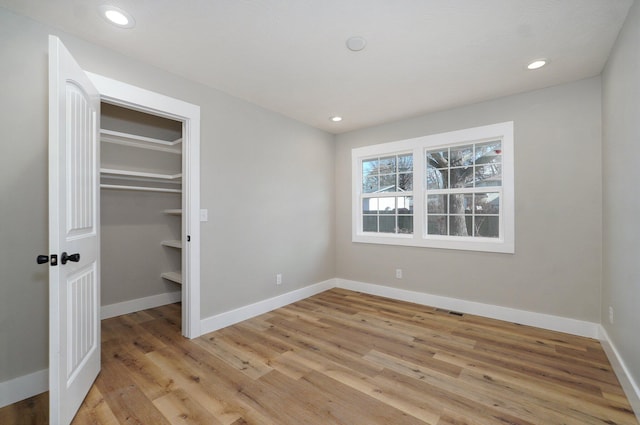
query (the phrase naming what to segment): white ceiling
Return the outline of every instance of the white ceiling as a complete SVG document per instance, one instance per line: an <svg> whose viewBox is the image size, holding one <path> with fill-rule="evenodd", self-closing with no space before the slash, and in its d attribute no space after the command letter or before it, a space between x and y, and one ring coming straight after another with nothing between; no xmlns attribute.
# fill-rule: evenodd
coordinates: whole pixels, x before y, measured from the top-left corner
<svg viewBox="0 0 640 425"><path fill-rule="evenodd" d="M0 0L0 6L56 27L87 40L246 100L326 131L339 133L444 109L594 76L601 72L633 0L112 0ZM97 6L106 2L131 12L138 24L132 29L120 29L109 25L98 15ZM359 52L348 51L344 42L351 36L363 36L367 41L367 47ZM550 64L537 71L526 71L528 61L540 57L549 58ZM331 115L340 115L345 118L340 124L329 121Z"/></svg>

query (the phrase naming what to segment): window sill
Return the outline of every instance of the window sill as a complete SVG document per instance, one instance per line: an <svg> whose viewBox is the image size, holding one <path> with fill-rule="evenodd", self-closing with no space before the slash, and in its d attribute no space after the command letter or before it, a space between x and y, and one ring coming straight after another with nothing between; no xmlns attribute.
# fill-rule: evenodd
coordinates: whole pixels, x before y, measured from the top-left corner
<svg viewBox="0 0 640 425"><path fill-rule="evenodd" d="M352 242L357 243L362 243L429 248L471 251L475 251L496 253L515 254L515 247L513 241L508 241L497 239L485 239L471 238L459 240L449 240L445 238L431 238L427 239L417 237L413 235L392 234L384 235L376 234L374 235L364 233L353 235Z"/></svg>

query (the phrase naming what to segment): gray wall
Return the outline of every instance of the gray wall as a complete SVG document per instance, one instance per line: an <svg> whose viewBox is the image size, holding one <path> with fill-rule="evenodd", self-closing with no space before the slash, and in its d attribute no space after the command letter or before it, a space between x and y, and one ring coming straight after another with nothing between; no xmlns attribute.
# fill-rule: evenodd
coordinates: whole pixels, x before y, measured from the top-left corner
<svg viewBox="0 0 640 425"><path fill-rule="evenodd" d="M103 306L135 299L172 292L180 291L180 286L161 278L161 272L181 271L180 250L160 245L163 240L180 240L180 217L163 214L164 209L181 207L180 196L176 194L106 190L102 190L101 198L101 302Z"/></svg>
<svg viewBox="0 0 640 425"><path fill-rule="evenodd" d="M219 92L88 43L0 8L0 124L4 154L0 156L0 271L0 382L46 368L48 361L48 302L47 267L35 265L35 255L48 251L47 198L47 34L59 35L84 69L196 104L201 106L201 205L209 210L209 222L202 224L202 316L206 317L334 277L334 141L333 136ZM284 283L276 288L275 273L283 273Z"/></svg>
<svg viewBox="0 0 640 425"><path fill-rule="evenodd" d="M337 136L336 153L336 239L337 277L461 299L596 322L600 320L601 246L601 187L600 142L601 136L600 77L513 96L393 123ZM495 123L514 120L516 254L502 254L351 243L351 148ZM395 279L395 268L403 268L403 279Z"/></svg>
<svg viewBox="0 0 640 425"><path fill-rule="evenodd" d="M640 3L635 2L629 12L624 26L614 47L603 75L603 145L602 150L604 179L603 218L604 229L603 250L602 323L636 383L640 383L640 335L638 328L640 321L640 228L638 220L640 206L637 185L640 180L640 166L637 161L640 156ZM609 323L609 306L614 308L614 323Z"/></svg>

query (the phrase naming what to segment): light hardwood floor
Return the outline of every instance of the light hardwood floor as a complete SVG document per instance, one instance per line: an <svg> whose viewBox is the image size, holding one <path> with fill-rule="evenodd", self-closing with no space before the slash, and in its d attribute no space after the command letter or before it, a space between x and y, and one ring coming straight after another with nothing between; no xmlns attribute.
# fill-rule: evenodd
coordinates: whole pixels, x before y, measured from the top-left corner
<svg viewBox="0 0 640 425"><path fill-rule="evenodd" d="M102 371L72 424L189 424L324 425L333 424L366 425L380 424L489 425L497 424L582 425L600 424L639 425L598 341L469 315L458 316L438 309L337 289L332 290L191 341L180 337L180 306L171 305L106 320L102 322ZM0 410L0 424L47 424L47 398L44 394Z"/></svg>

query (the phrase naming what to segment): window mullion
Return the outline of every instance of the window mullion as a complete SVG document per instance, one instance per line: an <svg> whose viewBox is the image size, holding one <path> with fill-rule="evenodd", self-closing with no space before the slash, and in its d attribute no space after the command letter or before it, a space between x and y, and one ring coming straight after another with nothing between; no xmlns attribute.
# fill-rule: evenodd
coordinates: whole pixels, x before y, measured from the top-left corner
<svg viewBox="0 0 640 425"><path fill-rule="evenodd" d="M420 145L413 148L413 198L414 214L413 219L414 233L414 237L423 240L426 232L426 203L424 190L426 186L425 184L426 176L426 159L424 146Z"/></svg>

